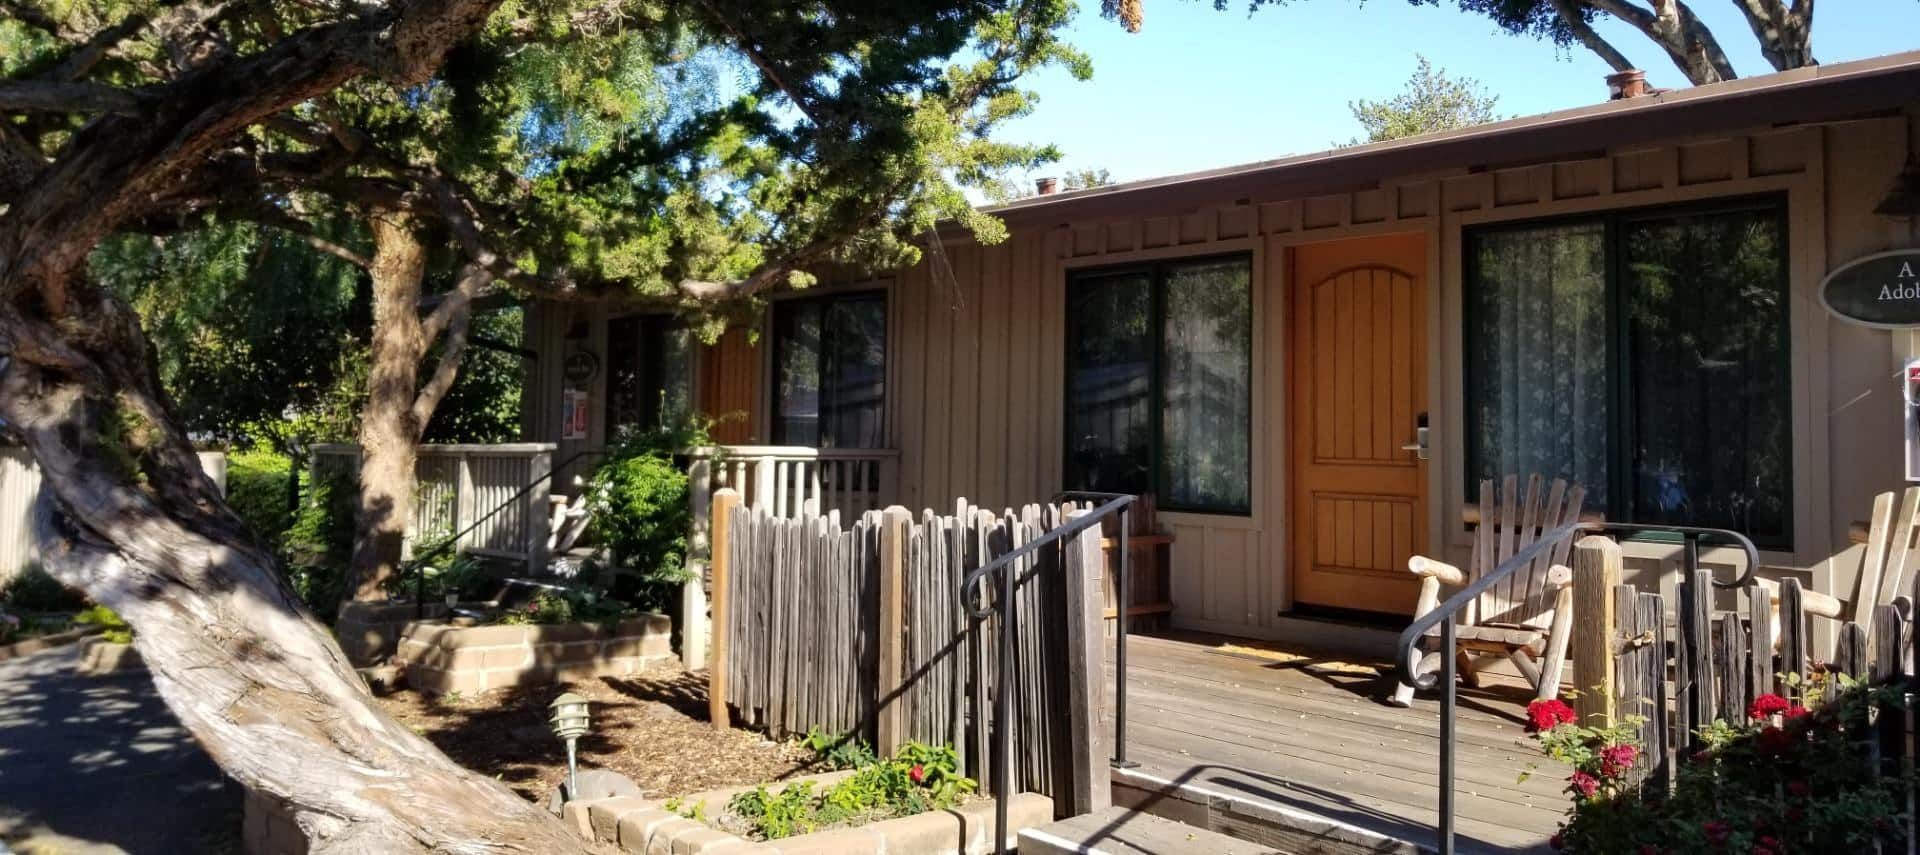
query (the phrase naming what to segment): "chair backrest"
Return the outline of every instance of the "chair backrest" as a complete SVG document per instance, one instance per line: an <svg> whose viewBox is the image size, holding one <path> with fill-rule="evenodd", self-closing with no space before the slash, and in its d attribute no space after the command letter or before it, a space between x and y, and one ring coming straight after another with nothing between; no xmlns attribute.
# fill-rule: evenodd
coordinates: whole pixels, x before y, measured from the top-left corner
<svg viewBox="0 0 1920 855"><path fill-rule="evenodd" d="M1873 608L1910 592L1912 583L1911 575L1916 569L1916 538L1920 536L1920 487L1907 487L1900 499L1896 512L1894 492L1881 493L1875 499L1869 521L1868 538L1856 573L1854 595L1843 607L1844 619L1866 624L1870 621Z"/></svg>
<svg viewBox="0 0 1920 855"><path fill-rule="evenodd" d="M1586 489L1556 477L1543 492L1543 477L1535 473L1527 478L1523 495L1517 475L1504 476L1497 492L1491 479L1480 482L1479 515L1468 576L1475 580L1535 543L1541 536L1580 518ZM1574 539L1569 536L1481 594L1468 621L1475 623L1505 623L1546 629L1552 624L1553 600L1546 588L1550 568L1568 563Z"/></svg>

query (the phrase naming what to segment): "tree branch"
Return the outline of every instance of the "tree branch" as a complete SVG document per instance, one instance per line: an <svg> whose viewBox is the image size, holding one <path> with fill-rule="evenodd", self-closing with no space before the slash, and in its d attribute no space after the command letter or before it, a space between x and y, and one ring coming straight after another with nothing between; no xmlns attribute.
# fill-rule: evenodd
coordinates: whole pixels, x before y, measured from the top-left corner
<svg viewBox="0 0 1920 855"><path fill-rule="evenodd" d="M1635 66L1623 54L1592 29L1580 9L1575 6L1573 0L1552 0L1561 21L1575 39L1601 58L1616 72L1632 70Z"/></svg>
<svg viewBox="0 0 1920 855"><path fill-rule="evenodd" d="M97 83L48 80L0 80L0 111L27 112L131 113L143 106L144 99L134 92Z"/></svg>
<svg viewBox="0 0 1920 855"><path fill-rule="evenodd" d="M144 15L134 14L111 26L101 29L61 60L47 76L51 80L74 81L79 79L90 71L123 41L137 33L148 25L149 19Z"/></svg>
<svg viewBox="0 0 1920 855"><path fill-rule="evenodd" d="M490 273L483 265L471 263L466 266L452 295L432 313L437 316L445 312L445 338L433 374L420 388L412 405L413 421L423 432L440 402L453 386L468 343L473 298L493 279ZM426 331L423 323L423 342L431 342L437 333Z"/></svg>

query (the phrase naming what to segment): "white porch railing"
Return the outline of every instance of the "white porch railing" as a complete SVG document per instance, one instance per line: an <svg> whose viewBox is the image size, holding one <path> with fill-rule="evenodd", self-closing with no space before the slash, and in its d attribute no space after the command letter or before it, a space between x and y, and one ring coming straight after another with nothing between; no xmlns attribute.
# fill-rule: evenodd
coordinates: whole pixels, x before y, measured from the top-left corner
<svg viewBox="0 0 1920 855"><path fill-rule="evenodd" d="M789 446L716 446L689 450L690 473L696 509L711 498L712 491L730 486L742 492L744 504L778 517L796 517L807 513L826 514L838 510L844 520L856 518L867 510L881 510L896 499L899 451L891 449L812 448Z"/></svg>
<svg viewBox="0 0 1920 855"><path fill-rule="evenodd" d="M543 572L548 559L551 486L526 488L550 474L554 443L509 443L505 444L426 444L417 447L416 475L418 483L407 539L409 554L416 541L433 545L460 532L455 546L460 552L525 562L530 572ZM360 447L351 444L324 444L313 447L313 472L358 470Z"/></svg>

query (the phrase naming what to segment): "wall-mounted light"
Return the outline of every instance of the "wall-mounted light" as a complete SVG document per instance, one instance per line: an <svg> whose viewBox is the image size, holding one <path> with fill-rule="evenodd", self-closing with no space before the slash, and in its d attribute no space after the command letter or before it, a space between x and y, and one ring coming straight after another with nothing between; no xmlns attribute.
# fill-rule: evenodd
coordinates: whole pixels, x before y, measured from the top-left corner
<svg viewBox="0 0 1920 855"><path fill-rule="evenodd" d="M1885 197L1874 210L1876 214L1892 217L1920 218L1920 159L1910 156L1900 174L1896 179Z"/></svg>
<svg viewBox="0 0 1920 855"><path fill-rule="evenodd" d="M577 798L576 740L590 731L589 700L569 691L554 699L550 706L550 725L556 736L565 742L567 753L568 778L566 790L567 800Z"/></svg>

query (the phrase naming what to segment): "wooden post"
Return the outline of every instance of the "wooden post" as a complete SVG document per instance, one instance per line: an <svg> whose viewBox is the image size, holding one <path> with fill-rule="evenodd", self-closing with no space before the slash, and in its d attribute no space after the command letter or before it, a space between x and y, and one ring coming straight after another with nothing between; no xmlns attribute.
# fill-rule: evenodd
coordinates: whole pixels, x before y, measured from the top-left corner
<svg viewBox="0 0 1920 855"><path fill-rule="evenodd" d="M549 546L552 532L552 518L550 512L550 500L554 490L550 476L552 467L551 450L540 450L533 453L528 460L528 484L539 484L524 497L524 517L526 529L526 549L528 569L533 574L543 574L550 560ZM464 474L462 487L463 492L471 486L471 474ZM462 473L469 473L469 465L463 456Z"/></svg>
<svg viewBox="0 0 1920 855"><path fill-rule="evenodd" d="M1111 775L1101 708L1104 697L1105 672L1101 642L1104 632L1104 610L1102 537L1101 526L1091 526L1064 544L1066 573L1068 720L1073 776L1070 794L1070 815L1082 815L1102 810L1111 804ZM1069 523L1091 512L1083 510L1068 514Z"/></svg>
<svg viewBox="0 0 1920 855"><path fill-rule="evenodd" d="M884 509L879 536L878 608L877 612L876 751L882 757L891 756L906 739L908 732L904 694L905 664L905 568L912 515L906 508L895 505Z"/></svg>
<svg viewBox="0 0 1920 855"><path fill-rule="evenodd" d="M712 484L710 458L698 455L691 462L688 472L691 513L686 565L691 577L682 586L680 602L681 652L684 668L696 672L705 666L709 648L710 623L706 590L707 569L710 565L710 520Z"/></svg>
<svg viewBox="0 0 1920 855"><path fill-rule="evenodd" d="M709 718L716 730L730 729L729 700L730 615L729 578L731 560L730 537L732 510L740 505L740 494L735 490L726 487L713 495L711 518L712 636L709 665Z"/></svg>
<svg viewBox="0 0 1920 855"><path fill-rule="evenodd" d="M1617 632L1613 590L1621 583L1622 555L1619 545L1604 537L1589 535L1575 545L1573 562L1574 623L1570 642L1577 693L1574 705L1582 726L1601 726L1613 722L1615 693L1612 648Z"/></svg>

